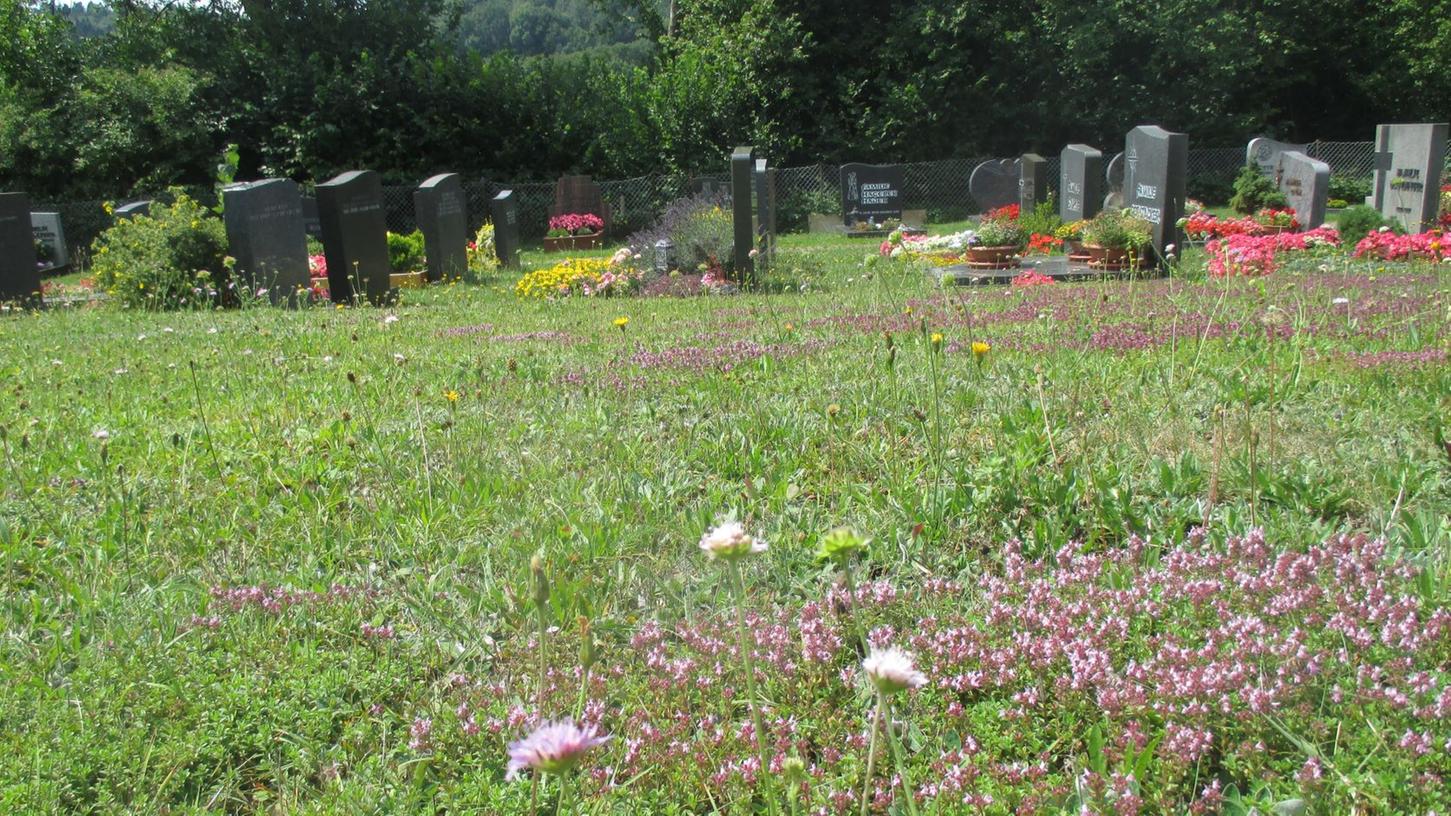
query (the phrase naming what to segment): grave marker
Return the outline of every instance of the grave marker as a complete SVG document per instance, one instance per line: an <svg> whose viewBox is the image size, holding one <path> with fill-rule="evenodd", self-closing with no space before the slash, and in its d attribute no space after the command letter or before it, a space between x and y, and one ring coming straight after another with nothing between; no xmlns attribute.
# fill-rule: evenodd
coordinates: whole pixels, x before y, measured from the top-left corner
<svg viewBox="0 0 1451 816"><path fill-rule="evenodd" d="M1421 232L1433 227L1438 214L1440 177L1444 166L1448 131L1448 123L1378 125L1376 139L1377 163L1374 178L1372 199L1373 205L1385 218L1396 220L1410 232Z"/></svg>
<svg viewBox="0 0 1451 816"><path fill-rule="evenodd" d="M1152 224L1152 246L1161 257L1169 244L1181 244L1177 223L1183 214L1186 195L1188 138L1186 134L1169 132L1157 125L1138 126L1128 133L1125 144L1124 162L1126 166L1124 195L1129 209Z"/></svg>
<svg viewBox="0 0 1451 816"><path fill-rule="evenodd" d="M1308 155L1309 145L1282 142L1264 137L1257 137L1248 143L1246 151L1246 162L1257 166L1264 175L1276 180L1280 167L1280 157L1283 153L1295 151Z"/></svg>
<svg viewBox="0 0 1451 816"><path fill-rule="evenodd" d="M1124 194L1123 190L1125 178L1124 152L1118 152L1108 162L1105 169L1105 178L1107 189L1102 208L1122 208L1124 204Z"/></svg>
<svg viewBox="0 0 1451 816"><path fill-rule="evenodd" d="M150 217L150 209L153 203L153 200L138 200L126 204L116 208L113 212L115 218L119 220L124 219L128 219L140 216L145 217Z"/></svg>
<svg viewBox="0 0 1451 816"><path fill-rule="evenodd" d="M462 278L467 271L467 245L469 241L466 198L460 175L450 173L433 176L422 183L414 193L415 219L424 236L427 265L427 278L430 282Z"/></svg>
<svg viewBox="0 0 1451 816"><path fill-rule="evenodd" d="M307 236L320 241L321 237L321 224L317 200L314 196L302 196L302 208L304 229Z"/></svg>
<svg viewBox="0 0 1451 816"><path fill-rule="evenodd" d="M1089 219L1098 213L1102 206L1104 170L1102 153L1098 149L1082 144L1070 144L1062 150L1060 164L1060 218L1065 222L1069 222Z"/></svg>
<svg viewBox="0 0 1451 816"><path fill-rule="evenodd" d="M1275 175L1279 188L1287 197L1290 207L1294 209L1303 228L1313 229L1324 224L1328 197L1328 188L1331 169L1325 162L1314 159L1299 151L1285 151L1279 154Z"/></svg>
<svg viewBox="0 0 1451 816"><path fill-rule="evenodd" d="M30 215L32 229L37 248L37 263L42 274L66 269L69 265L68 249L60 214L53 212L37 212Z"/></svg>
<svg viewBox="0 0 1451 816"><path fill-rule="evenodd" d="M373 170L347 171L316 187L331 296L335 302L346 302L361 294L375 303L388 301L391 286L391 271L386 234L386 219L379 176ZM355 291L355 282L362 292Z"/></svg>
<svg viewBox="0 0 1451 816"><path fill-rule="evenodd" d="M224 219L230 255L237 260L235 268L252 290L264 288L273 304L295 302L299 290L305 292L311 284L300 188L293 180L275 178L231 185L223 189Z"/></svg>
<svg viewBox="0 0 1451 816"><path fill-rule="evenodd" d="M494 227L495 250L503 268L517 270L521 268L521 261L519 253L521 248L519 214L517 196L513 190L503 190L490 201L490 209Z"/></svg>
<svg viewBox="0 0 1451 816"><path fill-rule="evenodd" d="M554 203L550 212L551 216L570 214L596 214L602 219L607 232L612 222L611 209L600 188L588 175L562 176L556 183Z"/></svg>
<svg viewBox="0 0 1451 816"><path fill-rule="evenodd" d="M766 159L758 158L755 163L754 182L757 210L756 227L759 247L767 265L773 259L776 240L776 196L775 192L776 170L770 167Z"/></svg>
<svg viewBox="0 0 1451 816"><path fill-rule="evenodd" d="M31 224L29 199L23 192L0 193L0 301L37 301L40 297L41 283L35 255L34 232Z"/></svg>
<svg viewBox="0 0 1451 816"><path fill-rule="evenodd" d="M1023 154L1019 161L1018 201L1021 213L1025 215L1033 212L1038 204L1046 200L1048 193L1046 160L1040 155L1033 153Z"/></svg>
<svg viewBox="0 0 1451 816"><path fill-rule="evenodd" d="M970 194L981 210L985 212L1011 204L1019 200L1020 182L1019 160L1004 159L983 161L972 171L969 181Z"/></svg>
<svg viewBox="0 0 1451 816"><path fill-rule="evenodd" d="M841 166L839 174L843 219L846 226L850 227L857 221L868 221L880 223L888 219L901 220L903 213L904 168L900 165L873 165L854 163Z"/></svg>
<svg viewBox="0 0 1451 816"><path fill-rule="evenodd" d="M735 282L745 287L754 281L755 265L751 253L755 248L752 193L756 156L755 148L750 146L737 146L731 156L731 183L733 226L733 264L735 275Z"/></svg>

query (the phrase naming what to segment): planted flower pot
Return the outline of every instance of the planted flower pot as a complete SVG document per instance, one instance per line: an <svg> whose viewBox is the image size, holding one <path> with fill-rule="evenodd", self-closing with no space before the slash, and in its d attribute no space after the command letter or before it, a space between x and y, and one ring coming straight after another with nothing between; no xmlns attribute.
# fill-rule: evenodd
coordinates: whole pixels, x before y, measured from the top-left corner
<svg viewBox="0 0 1451 816"><path fill-rule="evenodd" d="M1017 245L1004 245L1002 246L971 246L965 249L963 257L967 265L973 268L986 269L1004 269L1016 266L1017 258L1022 252Z"/></svg>
<svg viewBox="0 0 1451 816"><path fill-rule="evenodd" d="M602 247L603 231L584 235L574 235L544 238L544 251L549 252L559 252L596 249Z"/></svg>
<svg viewBox="0 0 1451 816"><path fill-rule="evenodd" d="M390 273L390 284L392 288L424 288L427 283L426 271L418 271L416 272Z"/></svg>
<svg viewBox="0 0 1451 816"><path fill-rule="evenodd" d="M1091 268L1112 271L1119 271L1137 267L1142 257L1142 253L1131 250L1125 247L1108 247L1093 245L1087 245L1082 248L1086 251L1088 264Z"/></svg>

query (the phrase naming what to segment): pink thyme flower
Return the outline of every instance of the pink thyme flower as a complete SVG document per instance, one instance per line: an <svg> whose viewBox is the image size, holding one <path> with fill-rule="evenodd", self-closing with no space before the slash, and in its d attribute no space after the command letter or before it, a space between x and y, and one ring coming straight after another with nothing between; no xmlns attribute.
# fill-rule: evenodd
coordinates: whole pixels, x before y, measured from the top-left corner
<svg viewBox="0 0 1451 816"><path fill-rule="evenodd" d="M587 752L607 742L611 737L599 735L596 726L590 724L581 729L570 719L554 722L546 722L524 738L509 745L508 750L510 758L507 768L506 779L511 780L519 776L520 771L527 768L540 772L557 774L571 769L577 765Z"/></svg>
<svg viewBox="0 0 1451 816"><path fill-rule="evenodd" d="M768 547L765 542L748 534L740 523L732 521L722 524L703 535L698 546L712 560L719 559L731 561L747 556L766 552Z"/></svg>
<svg viewBox="0 0 1451 816"><path fill-rule="evenodd" d="M897 648L881 649L873 648L862 664L863 669L876 687L885 694L892 694L905 689L920 687L927 682L926 676L915 668L912 656Z"/></svg>

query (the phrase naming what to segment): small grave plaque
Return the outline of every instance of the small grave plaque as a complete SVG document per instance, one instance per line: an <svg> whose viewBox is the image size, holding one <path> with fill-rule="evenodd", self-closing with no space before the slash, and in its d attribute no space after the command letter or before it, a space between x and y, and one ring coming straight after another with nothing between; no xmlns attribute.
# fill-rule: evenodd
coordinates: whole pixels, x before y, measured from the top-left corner
<svg viewBox="0 0 1451 816"><path fill-rule="evenodd" d="M312 196L302 196L302 208L304 227L306 235L316 240L321 240L321 222L316 198Z"/></svg>
<svg viewBox="0 0 1451 816"><path fill-rule="evenodd" d="M503 268L516 270L521 268L520 249L521 251L519 214L517 196L513 190L503 190L490 201L490 210L495 230L494 235L496 253Z"/></svg>
<svg viewBox="0 0 1451 816"><path fill-rule="evenodd" d="M456 174L441 174L429 178L413 193L416 221L425 238L425 252L427 260L427 276L429 281L451 280L463 277L467 270L467 245L469 240L465 194L460 176Z"/></svg>
<svg viewBox="0 0 1451 816"><path fill-rule="evenodd" d="M375 303L387 302L391 287L391 271L386 234L386 219L379 176L373 171L364 170L346 172L316 187L331 296L335 302L346 302L362 294Z"/></svg>
<svg viewBox="0 0 1451 816"><path fill-rule="evenodd" d="M1070 144L1061 152L1060 187L1060 218L1067 223L1091 218L1099 212L1102 204L1104 171L1102 153L1098 149L1082 144Z"/></svg>
<svg viewBox="0 0 1451 816"><path fill-rule="evenodd" d="M888 219L901 220L903 211L904 168L900 165L873 165L855 163L843 165L840 169L840 186L842 198L844 223L849 227L858 221L882 222Z"/></svg>
<svg viewBox="0 0 1451 816"><path fill-rule="evenodd" d="M273 304L294 302L299 291L305 292L310 284L307 247L300 190L294 180L277 178L231 185L223 189L224 219L230 254L236 261L236 270L253 290L265 289Z"/></svg>

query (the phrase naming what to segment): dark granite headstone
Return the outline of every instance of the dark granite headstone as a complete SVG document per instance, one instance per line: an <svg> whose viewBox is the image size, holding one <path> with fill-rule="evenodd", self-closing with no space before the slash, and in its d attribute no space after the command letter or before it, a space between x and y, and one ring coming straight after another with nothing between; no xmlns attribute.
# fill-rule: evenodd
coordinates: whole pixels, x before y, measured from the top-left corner
<svg viewBox="0 0 1451 816"><path fill-rule="evenodd" d="M612 223L611 208L605 199L599 186L588 175L562 176L556 183L554 203L550 211L551 216L570 214L594 214L600 216L607 231Z"/></svg>
<svg viewBox="0 0 1451 816"><path fill-rule="evenodd" d="M302 208L304 229L307 236L320 241L321 237L321 222L316 198L312 196L302 196Z"/></svg>
<svg viewBox="0 0 1451 816"><path fill-rule="evenodd" d="M1047 161L1038 154L1029 153L1022 156L1020 160L1020 171L1018 188L1020 209L1022 214L1032 213L1038 204L1046 200L1048 194L1047 171Z"/></svg>
<svg viewBox="0 0 1451 816"><path fill-rule="evenodd" d="M266 288L268 297L274 304L294 302L299 292L306 292L310 283L307 247L300 190L296 182L289 179L266 179L258 181L231 185L223 189L224 219L230 254L236 261L236 270L253 290Z"/></svg>
<svg viewBox="0 0 1451 816"><path fill-rule="evenodd" d="M126 204L116 208L113 212L115 219L128 219L140 216L145 217L149 217L153 200L138 200Z"/></svg>
<svg viewBox="0 0 1451 816"><path fill-rule="evenodd" d="M1124 152L1119 152L1110 158L1105 168L1105 180L1107 187L1103 204L1104 208L1122 208L1124 204L1124 183L1125 175Z"/></svg>
<svg viewBox="0 0 1451 816"><path fill-rule="evenodd" d="M1138 126L1127 134L1125 145L1125 198L1128 208L1152 225L1152 246L1161 257L1169 244L1182 244L1177 222L1183 216L1186 196L1188 140L1187 134L1169 132L1156 125Z"/></svg>
<svg viewBox="0 0 1451 816"><path fill-rule="evenodd" d="M317 186L316 190L332 301L346 302L361 294L376 304L388 301L391 286L386 221L379 176L372 170L346 172Z"/></svg>
<svg viewBox="0 0 1451 816"><path fill-rule="evenodd" d="M773 259L776 240L776 170L770 167L766 159L758 158L755 163L753 178L757 211L756 224L758 245L767 265Z"/></svg>
<svg viewBox="0 0 1451 816"><path fill-rule="evenodd" d="M414 193L414 201L416 221L425 238L425 253L427 261L427 277L430 282L462 278L467 271L467 245L469 241L466 198L461 179L457 174L439 174L424 181Z"/></svg>
<svg viewBox="0 0 1451 816"><path fill-rule="evenodd" d="M900 165L872 165L856 163L843 165L840 169L840 186L845 224L849 227L856 221L868 221L879 223L888 219L901 219L903 211L903 191L905 184L904 168Z"/></svg>
<svg viewBox="0 0 1451 816"><path fill-rule="evenodd" d="M969 180L969 190L972 197L982 211L993 210L1019 201L1020 187L1020 179L1019 160L1003 159L983 161L973 170Z"/></svg>
<svg viewBox="0 0 1451 816"><path fill-rule="evenodd" d="M1279 189L1285 194L1303 228L1311 229L1324 225L1328 195L1328 188L1331 169L1327 163L1311 158L1299 151L1284 151L1279 154L1277 168L1274 175L1278 180Z"/></svg>
<svg viewBox="0 0 1451 816"><path fill-rule="evenodd" d="M1060 218L1067 223L1092 218L1102 207L1104 170L1102 153L1098 149L1082 144L1069 144L1060 154Z"/></svg>
<svg viewBox="0 0 1451 816"><path fill-rule="evenodd" d="M731 154L731 183L733 226L733 264L735 275L735 282L743 286L748 285L754 280L755 266L751 253L755 248L754 212L753 203L753 184L756 156L754 147L740 145Z"/></svg>
<svg viewBox="0 0 1451 816"><path fill-rule="evenodd" d="M1440 175L1444 166L1448 132L1448 123L1378 125L1376 139L1376 149L1379 154L1389 154L1389 160L1383 160L1374 174L1372 202L1384 218L1396 220L1409 231L1420 232L1433 227L1438 212Z"/></svg>
<svg viewBox="0 0 1451 816"><path fill-rule="evenodd" d="M35 255L34 234L32 227L29 200L25 193L0 193L0 301L34 301L40 298L41 283Z"/></svg>
<svg viewBox="0 0 1451 816"><path fill-rule="evenodd" d="M1280 166L1280 155L1286 152L1297 151L1303 154L1308 153L1308 145L1281 142L1265 137L1257 137L1248 143L1246 151L1246 162L1257 166L1263 174L1270 178L1278 181L1277 176Z"/></svg>
<svg viewBox="0 0 1451 816"><path fill-rule="evenodd" d="M495 250L503 268L516 270L521 268L521 258L520 223L517 196L513 190L503 190L490 201L490 210L494 228Z"/></svg>
<svg viewBox="0 0 1451 816"><path fill-rule="evenodd" d="M31 212L31 223L38 256L37 261L41 273L48 273L60 271L69 267L68 248L65 239L65 235L60 214L53 212Z"/></svg>

